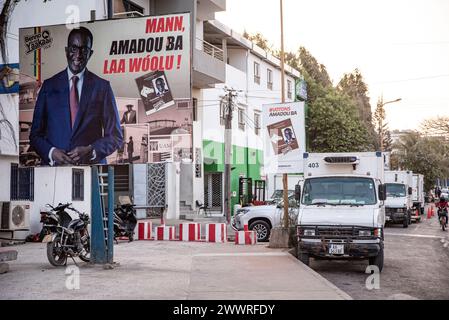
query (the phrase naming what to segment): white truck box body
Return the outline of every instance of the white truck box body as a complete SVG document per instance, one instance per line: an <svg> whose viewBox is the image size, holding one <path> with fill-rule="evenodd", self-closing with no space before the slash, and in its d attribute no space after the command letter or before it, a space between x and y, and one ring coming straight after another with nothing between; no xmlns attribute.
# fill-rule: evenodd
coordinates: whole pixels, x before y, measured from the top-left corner
<svg viewBox="0 0 449 320"><path fill-rule="evenodd" d="M423 207L424 205L424 176L421 174L413 174L413 192L412 199L414 203L420 203Z"/></svg>
<svg viewBox="0 0 449 320"><path fill-rule="evenodd" d="M357 175L371 177L383 181L384 179L384 160L381 154L373 152L365 152L359 153L355 152L353 153L312 153L304 155L304 178L320 176L345 175ZM330 164L325 161L325 158L330 157L343 157L341 156L358 157L358 163L355 168L351 165L345 164Z"/></svg>

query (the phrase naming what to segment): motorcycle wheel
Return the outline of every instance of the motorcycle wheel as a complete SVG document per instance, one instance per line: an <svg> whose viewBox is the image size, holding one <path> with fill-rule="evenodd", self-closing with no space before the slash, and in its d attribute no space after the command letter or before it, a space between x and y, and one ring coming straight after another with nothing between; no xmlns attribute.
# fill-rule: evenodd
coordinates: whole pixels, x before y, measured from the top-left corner
<svg viewBox="0 0 449 320"><path fill-rule="evenodd" d="M85 242L83 248L84 246L84 250L79 254L79 258L83 261L86 262L90 262L90 237L88 237Z"/></svg>
<svg viewBox="0 0 449 320"><path fill-rule="evenodd" d="M51 265L58 267L58 266L62 266L66 265L67 259L67 255L62 249L60 236L57 236L54 240L54 241L47 243L47 257Z"/></svg>

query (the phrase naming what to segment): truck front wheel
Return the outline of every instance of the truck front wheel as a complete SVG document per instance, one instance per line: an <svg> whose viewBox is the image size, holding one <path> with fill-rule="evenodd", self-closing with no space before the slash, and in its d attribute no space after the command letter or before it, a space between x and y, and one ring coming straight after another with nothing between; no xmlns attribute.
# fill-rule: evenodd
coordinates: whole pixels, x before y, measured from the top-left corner
<svg viewBox="0 0 449 320"><path fill-rule="evenodd" d="M299 260L304 264L307 266L309 266L310 262L310 258L309 254L301 252L301 251L298 247L297 254L298 260Z"/></svg>
<svg viewBox="0 0 449 320"><path fill-rule="evenodd" d="M378 267L380 273L382 271L384 262L384 252L383 248L381 248L377 256L369 258L369 265L374 265Z"/></svg>
<svg viewBox="0 0 449 320"><path fill-rule="evenodd" d="M409 222L409 218L408 214L404 216L403 224L403 228L408 228Z"/></svg>

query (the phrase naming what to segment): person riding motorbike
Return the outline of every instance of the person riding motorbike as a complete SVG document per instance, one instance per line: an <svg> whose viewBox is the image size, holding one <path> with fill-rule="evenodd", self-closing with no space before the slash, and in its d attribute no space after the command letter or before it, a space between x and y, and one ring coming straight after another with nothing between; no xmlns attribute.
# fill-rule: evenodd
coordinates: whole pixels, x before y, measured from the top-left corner
<svg viewBox="0 0 449 320"><path fill-rule="evenodd" d="M448 212L449 204L443 195L442 197L440 197L439 201L436 205L439 210L438 211L438 217L439 219L441 215L445 215L446 219L446 227L448 224Z"/></svg>

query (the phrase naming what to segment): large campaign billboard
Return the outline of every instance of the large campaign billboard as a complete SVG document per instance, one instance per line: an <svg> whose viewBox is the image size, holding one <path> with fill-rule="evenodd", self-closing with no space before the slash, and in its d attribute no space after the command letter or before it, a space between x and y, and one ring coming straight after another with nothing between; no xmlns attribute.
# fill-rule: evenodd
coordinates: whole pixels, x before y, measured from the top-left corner
<svg viewBox="0 0 449 320"><path fill-rule="evenodd" d="M19 36L20 73L19 118L25 130L21 131L19 161L23 165L66 165L139 163L181 160L185 158L192 159L191 51L190 26L190 13L171 15L100 21L81 23L76 27L64 25L44 26L20 29ZM167 150L165 141L170 141L171 150Z"/></svg>
<svg viewBox="0 0 449 320"><path fill-rule="evenodd" d="M306 150L305 127L304 102L293 102L291 103L275 104L263 105L263 112L264 144L264 171L268 174L272 173L279 174L294 174L303 173L303 154Z"/></svg>

